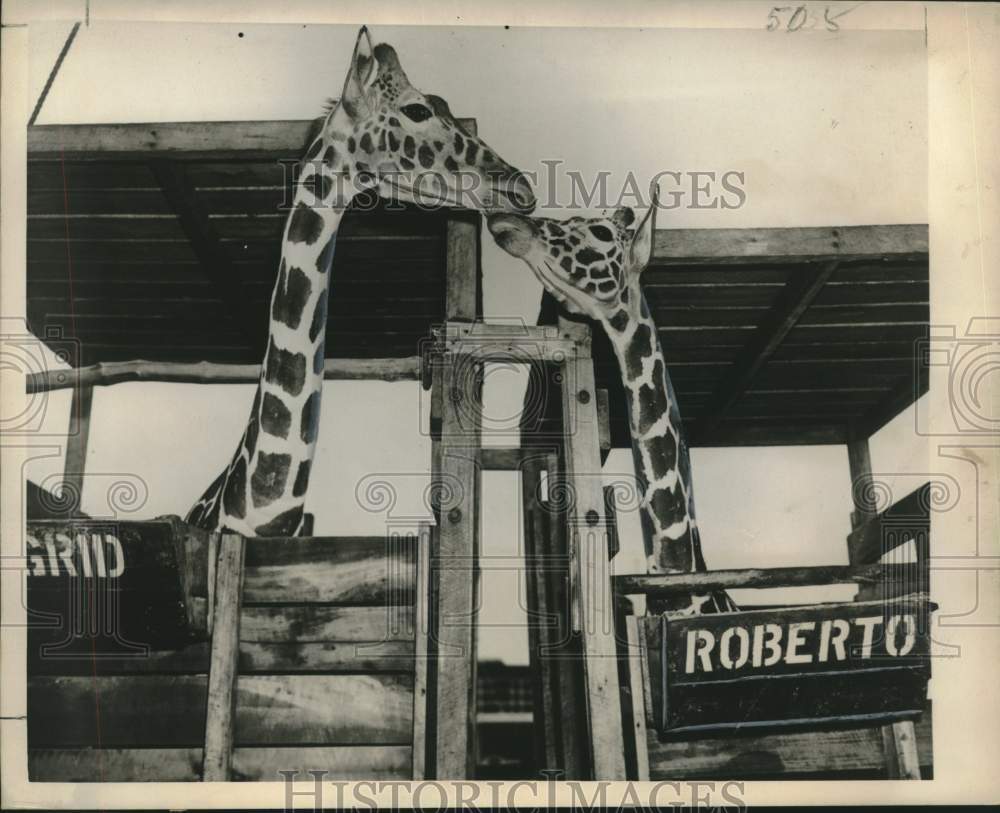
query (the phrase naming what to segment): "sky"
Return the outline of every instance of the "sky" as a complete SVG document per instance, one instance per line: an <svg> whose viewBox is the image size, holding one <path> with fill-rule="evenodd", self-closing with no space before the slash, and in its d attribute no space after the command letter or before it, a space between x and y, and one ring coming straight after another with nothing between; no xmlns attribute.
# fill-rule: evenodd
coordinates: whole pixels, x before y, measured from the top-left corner
<svg viewBox="0 0 1000 813"><path fill-rule="evenodd" d="M776 227L927 223L926 55L923 31L825 31L464 28L378 26L372 36L393 44L413 85L446 98L456 115L477 118L479 132L507 161L548 181L543 161L562 161L551 181L564 198L569 189L568 167L590 178L608 171L610 189L619 189L629 171L642 180L663 170L745 173L746 204L734 210L677 208L658 216L658 228ZM92 23L80 31L38 118L38 123L291 119L317 116L325 99L339 93L357 28L347 26ZM846 449L842 447L693 449L694 483L706 560L711 568L845 563L851 501ZM136 482L140 494L122 519L185 513L230 457L245 425L253 387L127 383L95 392L83 509L100 517L111 513L107 495L115 482ZM427 397L416 383L326 382L319 443L307 509L316 515L316 534L381 534L387 525L384 513L366 510L358 496L375 478L390 481L400 494L390 522L406 522L425 513L420 499L429 474L430 443L426 433ZM481 657L526 662L526 636L517 602L519 574L508 568L521 547L517 474L484 474ZM535 321L541 288L524 264L498 250L487 236L483 241L484 305L487 319ZM914 410L910 408L872 440L873 469L905 484L927 468L927 445L914 433ZM67 23L32 25L30 78L35 99L69 31ZM507 370L487 375L487 410L509 416L519 403L524 382ZM617 572L643 572L637 517L623 514ZM850 599L852 588L774 590L767 601ZM47 401L46 428L66 426L69 396L53 392ZM29 463L27 474L40 483L59 474L63 464L57 455ZM631 475L629 451L617 450L605 465L606 480Z"/></svg>

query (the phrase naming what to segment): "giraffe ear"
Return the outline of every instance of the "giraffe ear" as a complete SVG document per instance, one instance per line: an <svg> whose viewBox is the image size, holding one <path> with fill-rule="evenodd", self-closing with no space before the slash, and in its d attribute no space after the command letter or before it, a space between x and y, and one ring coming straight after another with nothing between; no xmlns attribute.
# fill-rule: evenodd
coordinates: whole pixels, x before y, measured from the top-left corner
<svg viewBox="0 0 1000 813"><path fill-rule="evenodd" d="M655 225L655 213L658 206L657 196L654 190L651 205L644 218L636 228L633 235L629 253L629 274L640 274L647 266L651 258Z"/></svg>
<svg viewBox="0 0 1000 813"><path fill-rule="evenodd" d="M350 65L341 99L342 104L346 111L354 118L371 112L366 92L369 83L375 75L375 62L372 43L367 27L362 27L359 32L351 59Z"/></svg>

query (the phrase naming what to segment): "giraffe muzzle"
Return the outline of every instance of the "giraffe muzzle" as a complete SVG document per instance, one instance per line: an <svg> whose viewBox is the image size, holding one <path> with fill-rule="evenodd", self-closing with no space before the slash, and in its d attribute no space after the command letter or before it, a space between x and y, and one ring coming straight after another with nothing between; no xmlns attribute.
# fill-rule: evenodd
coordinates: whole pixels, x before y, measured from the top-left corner
<svg viewBox="0 0 1000 813"><path fill-rule="evenodd" d="M489 215L487 219L488 228L499 246L513 256L523 258L528 254L538 234L537 227L530 219L517 214L503 213Z"/></svg>

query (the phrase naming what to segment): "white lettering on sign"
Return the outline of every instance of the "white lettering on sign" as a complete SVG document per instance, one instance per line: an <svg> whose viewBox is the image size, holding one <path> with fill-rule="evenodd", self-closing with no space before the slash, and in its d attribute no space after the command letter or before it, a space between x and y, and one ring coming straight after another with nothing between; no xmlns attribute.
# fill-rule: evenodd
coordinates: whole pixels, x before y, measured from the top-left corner
<svg viewBox="0 0 1000 813"><path fill-rule="evenodd" d="M725 668L732 669L741 668L747 661L750 654L750 636L747 630L741 627L730 627L720 636L720 661ZM733 637L739 638L739 653L734 661L731 650Z"/></svg>
<svg viewBox="0 0 1000 813"><path fill-rule="evenodd" d="M889 654L895 656L905 656L913 649L916 639L916 620L914 614L907 614L902 616L893 616L886 627L886 648ZM897 648L896 640L900 620L904 622L906 627L906 633L902 647Z"/></svg>
<svg viewBox="0 0 1000 813"><path fill-rule="evenodd" d="M28 533L26 539L28 550L28 574L34 576L57 576L65 574L71 576L117 578L123 574L126 566L123 546L115 534L107 533L80 533L73 537L63 533L56 533L42 541Z"/></svg>
<svg viewBox="0 0 1000 813"><path fill-rule="evenodd" d="M734 671L747 667L766 668L781 663L792 665L819 664L877 657L904 657L912 652L917 642L917 620L914 612L884 617L880 615L865 616L852 619L832 618L818 620L759 623L749 627L735 625L714 631L702 628L688 628L686 632L684 672L688 674ZM884 623L884 635L878 634Z"/></svg>
<svg viewBox="0 0 1000 813"><path fill-rule="evenodd" d="M687 645L686 672L691 673L695 672L694 663L696 657L700 657L703 671L712 672L712 665L708 654L716 642L714 636L710 631L700 629L688 634Z"/></svg>

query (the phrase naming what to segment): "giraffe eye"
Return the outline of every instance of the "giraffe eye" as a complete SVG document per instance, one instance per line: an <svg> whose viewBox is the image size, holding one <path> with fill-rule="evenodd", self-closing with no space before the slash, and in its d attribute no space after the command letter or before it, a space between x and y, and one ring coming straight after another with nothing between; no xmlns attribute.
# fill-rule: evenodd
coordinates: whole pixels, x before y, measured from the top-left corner
<svg viewBox="0 0 1000 813"><path fill-rule="evenodd" d="M613 238L612 232L607 227L599 225L590 226L590 231L596 238L605 242L611 242Z"/></svg>
<svg viewBox="0 0 1000 813"><path fill-rule="evenodd" d="M421 104L410 104L401 108L401 112L414 122L421 122L426 120L432 116L432 111L427 107Z"/></svg>

